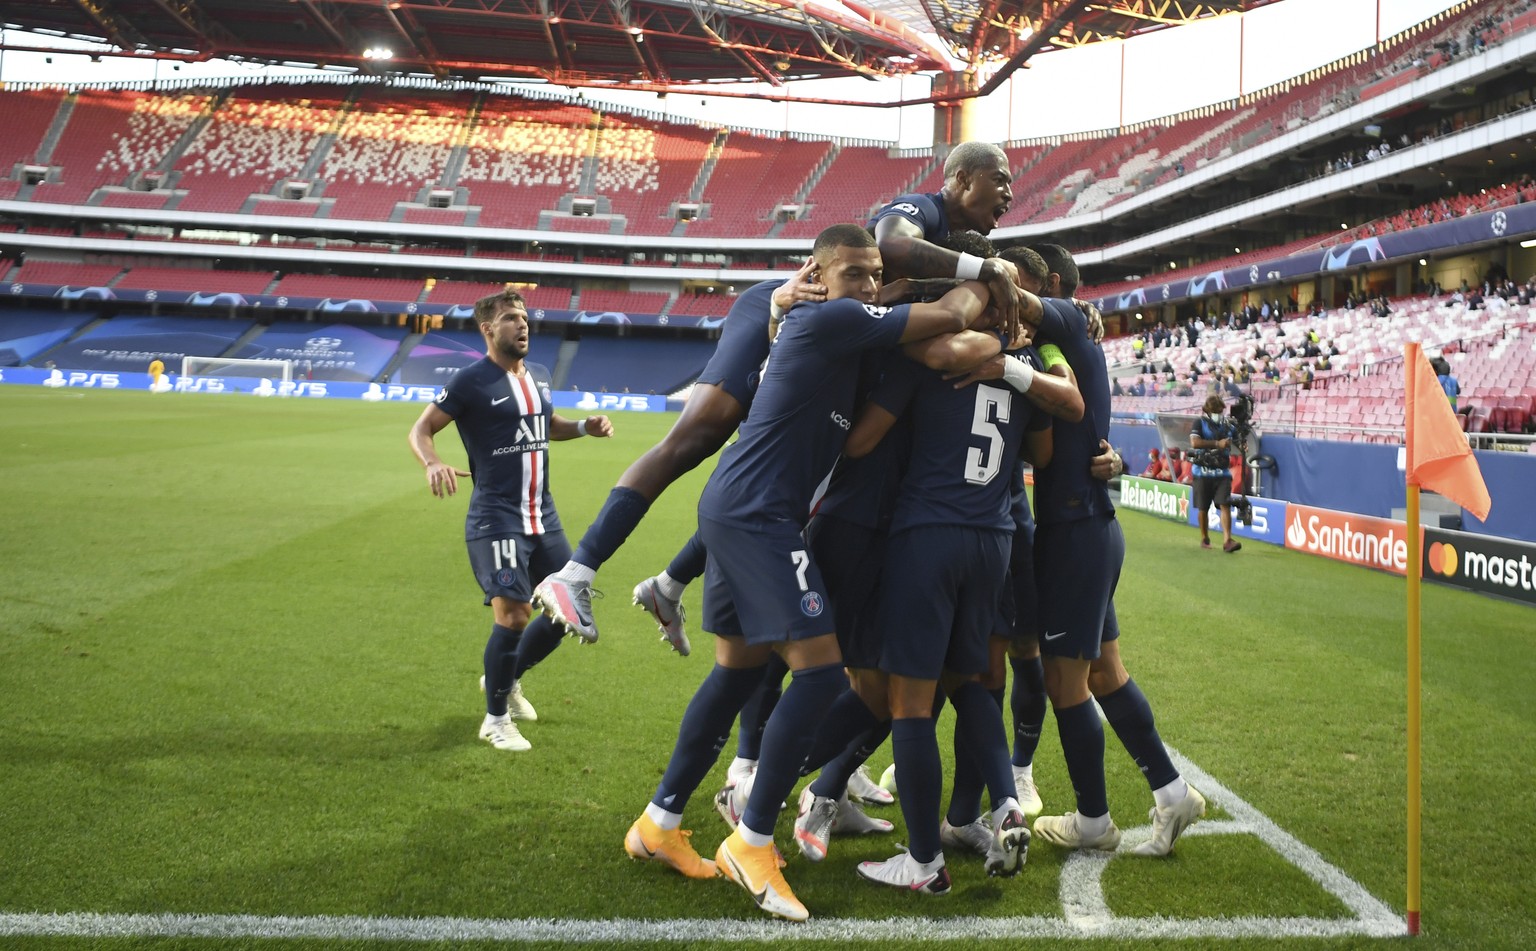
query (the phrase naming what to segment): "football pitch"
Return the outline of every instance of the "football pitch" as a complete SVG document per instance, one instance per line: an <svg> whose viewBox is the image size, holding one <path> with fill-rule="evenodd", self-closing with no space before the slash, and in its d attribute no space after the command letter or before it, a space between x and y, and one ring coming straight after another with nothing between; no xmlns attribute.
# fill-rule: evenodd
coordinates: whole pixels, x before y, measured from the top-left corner
<svg viewBox="0 0 1536 951"><path fill-rule="evenodd" d="M476 684L490 615L469 572L461 533L466 496L434 500L404 440L419 405L0 387L0 468L6 480L0 580L0 948L375 948L674 944L718 948L797 942L823 947L974 947L1068 940L1080 947L1371 948L1402 932L1405 886L1403 579L1251 542L1234 557L1199 549L1194 529L1124 512L1128 554L1117 602L1127 664L1152 701L1163 737L1212 808L1168 859L1070 855L1037 843L1018 878L987 879L979 861L951 855L952 895L930 900L858 880L856 862L889 857L904 840L897 806L871 809L899 824L893 835L836 840L825 863L806 863L791 846L792 809L780 819L787 877L814 917L805 927L767 920L728 882L695 882L624 855L623 834L655 789L687 700L710 666L710 637L692 627L693 657L672 655L628 593L635 582L659 571L690 532L707 465L675 485L599 577L598 644L567 643L523 680L540 719L524 729L533 751L501 754L475 737L483 710ZM1424 946L1535 947L1536 613L1525 607L1429 584L1424 587ZM671 415L619 414L613 440L580 439L551 447L552 490L573 545L623 468L666 431ZM1110 805L1130 847L1145 836L1150 792L1110 730L1106 734ZM1049 715L1035 769L1048 812L1068 811L1072 796ZM726 831L710 804L732 752L729 747L685 814L700 851L710 855ZM438 436L446 458L463 460L455 432ZM870 761L875 775L891 760L888 744ZM697 585L684 603L698 616Z"/></svg>

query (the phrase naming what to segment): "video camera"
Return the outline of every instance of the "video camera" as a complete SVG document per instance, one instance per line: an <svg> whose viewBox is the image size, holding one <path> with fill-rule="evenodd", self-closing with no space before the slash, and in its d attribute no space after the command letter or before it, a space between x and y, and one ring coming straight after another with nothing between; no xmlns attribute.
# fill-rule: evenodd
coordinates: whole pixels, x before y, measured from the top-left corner
<svg viewBox="0 0 1536 951"><path fill-rule="evenodd" d="M1192 450L1194 464L1210 469L1227 469L1229 455L1234 453L1247 464L1250 438L1253 434L1253 399L1245 394L1237 397L1230 409L1229 414L1220 421L1221 433L1215 437L1230 439L1229 450L1211 449ZM1251 526L1254 515L1252 504L1245 495L1232 495L1228 503L1234 518L1246 526Z"/></svg>

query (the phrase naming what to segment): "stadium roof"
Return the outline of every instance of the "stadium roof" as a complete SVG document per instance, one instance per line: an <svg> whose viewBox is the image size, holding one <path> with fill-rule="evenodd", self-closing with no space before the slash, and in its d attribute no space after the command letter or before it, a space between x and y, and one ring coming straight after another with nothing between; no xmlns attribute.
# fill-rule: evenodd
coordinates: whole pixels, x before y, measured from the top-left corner
<svg viewBox="0 0 1536 951"><path fill-rule="evenodd" d="M539 79L566 85L619 85L658 89L705 82L760 81L778 86L787 80L858 75L877 77L927 70L963 70L1002 60L1009 73L1036 52L1126 35L1256 6L1275 0L1108 0L779 0L78 0L46 3L0 0L0 21L8 28L103 41L127 55L199 60L216 57L470 79ZM5 48L29 49L12 38Z"/></svg>

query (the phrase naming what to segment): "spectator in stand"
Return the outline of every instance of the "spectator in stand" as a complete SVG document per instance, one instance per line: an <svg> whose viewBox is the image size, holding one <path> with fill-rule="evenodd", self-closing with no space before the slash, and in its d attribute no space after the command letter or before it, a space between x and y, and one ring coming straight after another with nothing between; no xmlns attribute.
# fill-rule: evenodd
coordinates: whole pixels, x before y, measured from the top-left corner
<svg viewBox="0 0 1536 951"><path fill-rule="evenodd" d="M1442 356L1436 356L1430 362L1453 411L1460 413L1460 409L1458 405L1460 389L1459 382L1453 374L1449 362Z"/></svg>
<svg viewBox="0 0 1536 951"><path fill-rule="evenodd" d="M1315 366L1316 372L1327 372L1333 369L1329 355L1326 351L1319 354Z"/></svg>

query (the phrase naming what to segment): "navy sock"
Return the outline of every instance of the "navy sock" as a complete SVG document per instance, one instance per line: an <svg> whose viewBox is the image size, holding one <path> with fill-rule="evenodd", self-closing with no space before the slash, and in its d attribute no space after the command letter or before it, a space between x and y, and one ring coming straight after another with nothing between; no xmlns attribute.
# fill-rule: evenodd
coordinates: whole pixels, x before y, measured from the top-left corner
<svg viewBox="0 0 1536 951"><path fill-rule="evenodd" d="M817 771L843 752L852 744L859 742L865 732L879 723L855 691L847 687L832 705L823 721L817 725L813 741L799 774L805 776Z"/></svg>
<svg viewBox="0 0 1536 951"><path fill-rule="evenodd" d="M940 850L939 831L939 804L941 796L942 770L933 719L926 718L903 718L893 720L891 736L901 808L907 829L909 852L915 860L925 863L933 860Z"/></svg>
<svg viewBox="0 0 1536 951"><path fill-rule="evenodd" d="M652 803L670 812L682 813L691 795L715 763L729 736L732 722L740 710L742 700L762 678L762 668L730 669L716 664L696 691L683 715L676 744Z"/></svg>
<svg viewBox="0 0 1536 951"><path fill-rule="evenodd" d="M706 550L696 531L673 558L666 570L667 575L680 584L688 584L703 574L707 559Z"/></svg>
<svg viewBox="0 0 1536 951"><path fill-rule="evenodd" d="M1158 789L1177 779L1180 773L1172 763L1156 729L1150 704L1132 679L1121 688L1099 699L1099 704L1113 729L1153 789Z"/></svg>
<svg viewBox="0 0 1536 951"><path fill-rule="evenodd" d="M954 732L954 766L949 809L946 813L946 820L953 826L965 825L975 820L981 814L981 798L986 782L973 747L967 738L965 725L957 717ZM985 691L1001 711L1003 689ZM957 715L960 707L957 702Z"/></svg>
<svg viewBox="0 0 1536 951"><path fill-rule="evenodd" d="M520 679L526 672L548 656L561 644L564 638L564 632L550 620L547 614L539 614L528 624L523 633L517 653L513 679Z"/></svg>
<svg viewBox="0 0 1536 951"><path fill-rule="evenodd" d="M847 684L842 665L838 662L792 672L790 683L764 729L758 768L742 821L750 830L771 835L782 803L786 800L799 778L799 770L814 739L816 729Z"/></svg>
<svg viewBox="0 0 1536 951"><path fill-rule="evenodd" d="M584 534L571 560L594 570L602 566L627 539L648 511L650 501L632 489L616 486L611 491L597 517Z"/></svg>
<svg viewBox="0 0 1536 951"><path fill-rule="evenodd" d="M1014 727L1014 745L1012 763L1016 766L1030 765L1037 750L1047 707L1047 700L1044 688L1043 664L1039 657L1027 659L1010 658L1014 679L1010 701Z"/></svg>
<svg viewBox="0 0 1536 951"><path fill-rule="evenodd" d="M952 693L950 699L956 711L956 729L964 734L966 747L971 759L991 797L991 806L995 811L1005 799L1017 797L1008 751L1007 737L1001 714L1001 699L975 681L963 684ZM973 820L978 811L970 813Z"/></svg>
<svg viewBox="0 0 1536 951"><path fill-rule="evenodd" d="M511 668L503 662L505 658L515 656L522 632L494 623L483 654L483 669L485 677L485 692L487 713L494 716L505 716L508 711L507 698L510 692L513 679Z"/></svg>
<svg viewBox="0 0 1536 951"><path fill-rule="evenodd" d="M1103 761L1104 751L1104 734L1096 707L1091 699L1070 707L1056 709L1055 714L1068 772L1074 788L1077 810L1086 817L1093 818L1107 814L1108 810Z"/></svg>
<svg viewBox="0 0 1536 951"><path fill-rule="evenodd" d="M810 786L814 794L834 798L842 796L853 773L868 760L891 733L891 720L884 720L869 728L822 768L820 776Z"/></svg>
<svg viewBox="0 0 1536 951"><path fill-rule="evenodd" d="M741 719L738 731L738 758L755 761L759 759L762 738L764 729L782 695L782 681L788 670L787 665L779 655L773 654L765 667L762 681L752 692L741 712Z"/></svg>

